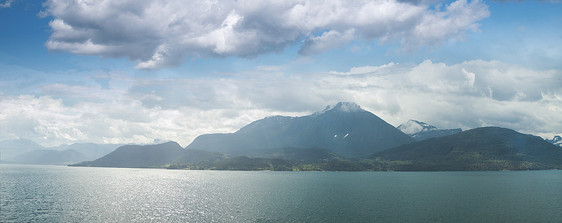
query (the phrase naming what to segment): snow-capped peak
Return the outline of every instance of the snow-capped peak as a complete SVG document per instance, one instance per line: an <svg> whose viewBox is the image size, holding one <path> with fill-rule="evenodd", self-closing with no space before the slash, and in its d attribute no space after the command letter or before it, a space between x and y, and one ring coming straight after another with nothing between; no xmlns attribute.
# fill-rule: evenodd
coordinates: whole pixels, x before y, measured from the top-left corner
<svg viewBox="0 0 562 223"><path fill-rule="evenodd" d="M415 134L420 132L424 132L429 131L436 130L438 129L434 126L430 125L426 123L414 120L408 120L407 122L400 125L397 128L406 134L410 135Z"/></svg>
<svg viewBox="0 0 562 223"><path fill-rule="evenodd" d="M362 111L362 108L358 105L352 102L338 102L337 104L333 105L329 105L322 111L317 113L317 114L321 114L326 112L329 111L351 112L357 112Z"/></svg>
<svg viewBox="0 0 562 223"><path fill-rule="evenodd" d="M562 137L560 136L555 136L552 140L548 140L548 138L546 141L555 145L560 146L562 147Z"/></svg>

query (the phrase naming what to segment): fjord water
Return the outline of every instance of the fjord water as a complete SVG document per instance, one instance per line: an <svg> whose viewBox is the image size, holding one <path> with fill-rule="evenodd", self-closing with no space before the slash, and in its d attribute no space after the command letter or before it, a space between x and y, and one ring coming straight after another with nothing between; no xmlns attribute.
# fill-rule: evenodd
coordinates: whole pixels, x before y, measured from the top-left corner
<svg viewBox="0 0 562 223"><path fill-rule="evenodd" d="M562 218L562 170L539 171L485 172L279 172L195 171L183 170L96 168L56 166L0 165L0 203L0 222L560 222Z"/></svg>

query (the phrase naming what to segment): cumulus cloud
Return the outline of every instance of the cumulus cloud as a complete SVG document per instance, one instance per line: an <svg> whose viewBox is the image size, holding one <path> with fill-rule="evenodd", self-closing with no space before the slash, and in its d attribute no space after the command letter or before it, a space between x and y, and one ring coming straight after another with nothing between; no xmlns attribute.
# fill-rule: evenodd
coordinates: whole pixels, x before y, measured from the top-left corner
<svg viewBox="0 0 562 223"><path fill-rule="evenodd" d="M305 41L299 53L304 55L308 55L320 53L340 46L346 45L354 39L355 31L354 29L350 29L342 33L332 30L324 33L320 36L311 37Z"/></svg>
<svg viewBox="0 0 562 223"><path fill-rule="evenodd" d="M45 13L53 18L49 24L53 32L45 45L49 50L107 57L125 57L137 62L136 68L145 69L155 69L179 65L187 58L224 57L234 56L245 57L253 57L261 54L280 51L291 45L300 44L300 53L304 55L316 54L345 45L352 41L367 41L378 40L382 42L397 41L401 43L404 49L413 49L423 46L432 46L448 40L462 38L467 31L477 31L478 22L489 15L487 5L480 0L458 0L441 8L441 2L431 1L366 0L358 1L323 1L303 0L281 1L256 1L252 0L230 1L183 1L179 0L153 1L112 0L92 1L49 0L45 4Z"/></svg>
<svg viewBox="0 0 562 223"><path fill-rule="evenodd" d="M237 110L233 108L217 109L201 109L189 106L174 108L147 107L135 100L120 100L116 102L107 101L103 102L85 102L67 105L62 100L52 96L42 96L22 95L17 97L11 96L2 96L0 103L1 112L0 117L0 140L20 138L30 139L46 146L53 146L65 143L85 142L104 143L153 143L155 139L168 140L174 140L185 146L193 139L200 134L220 132L229 132L258 118L267 116L269 112L257 109Z"/></svg>
<svg viewBox="0 0 562 223"><path fill-rule="evenodd" d="M338 101L354 101L393 124L397 125L409 119L418 119L445 128L462 128L466 129L492 125L506 127L533 134L560 134L560 125L562 102L562 70L534 70L497 61L487 61L477 60L449 65L428 60L416 65L406 65L391 63L378 66L355 67L345 71L315 74L269 77L259 76L232 79L166 80L137 83L129 89L127 94L140 100L142 104L148 107L168 109L178 109L182 108L199 109L203 112L219 109L239 114L247 110L259 110L266 114L308 114ZM237 115L232 115L233 120L237 120Z"/></svg>
<svg viewBox="0 0 562 223"><path fill-rule="evenodd" d="M474 60L456 64L444 64L428 60L418 64L401 64L391 63L375 66L354 67L344 71L283 75L247 75L243 73L235 74L237 78L163 78L137 77L114 72L93 75L89 78L78 77L85 83L80 83L72 79L65 83L42 83L32 86L37 89L35 94L7 91L3 87L0 96L0 140L16 138L27 138L46 145L77 142L115 143L152 143L155 139L176 141L185 146L200 134L224 132L233 132L255 120L272 115L300 116L310 114L338 101L353 101L392 124L397 125L410 119L420 120L442 128L459 128L467 129L484 126L501 126L532 134L544 136L562 135L562 70L536 70L496 61ZM284 72L277 67L262 66L256 71L262 74ZM0 84L10 85L17 82L1 80ZM30 76L44 76L49 74L32 72ZM97 83L100 77L106 80L101 84Z"/></svg>
<svg viewBox="0 0 562 223"><path fill-rule="evenodd" d="M396 125L408 119L418 119L445 128L453 128L460 127L467 129L476 127L493 125L506 127L534 134L549 133L560 133L560 124L553 120L562 119L560 111L562 91L562 80L559 78L562 74L561 70L532 70L496 61L488 61L474 60L452 65L437 63L428 60L414 66L407 66L394 64L377 67L353 68L348 72L355 74L345 76L339 75L328 78L332 88L348 91L355 97L357 102ZM352 72L356 70L374 70L370 73L360 72Z"/></svg>

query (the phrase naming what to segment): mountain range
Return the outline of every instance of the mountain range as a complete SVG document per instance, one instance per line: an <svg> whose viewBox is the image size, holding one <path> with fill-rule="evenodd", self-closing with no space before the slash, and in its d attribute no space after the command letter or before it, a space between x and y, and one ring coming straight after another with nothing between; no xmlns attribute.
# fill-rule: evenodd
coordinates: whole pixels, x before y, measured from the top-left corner
<svg viewBox="0 0 562 223"><path fill-rule="evenodd" d="M14 139L16 140L11 140L1 141L0 144L0 161L6 161L11 159L21 154L35 150L40 150L45 149L44 147L30 140L24 139Z"/></svg>
<svg viewBox="0 0 562 223"><path fill-rule="evenodd" d="M84 162L73 165L74 166L114 167L162 167L166 165L178 163L188 163L192 162L213 161L224 158L222 154L198 150L186 150L183 148L176 142L168 142L166 143L151 145L127 145L119 147L114 151L96 160Z"/></svg>
<svg viewBox="0 0 562 223"><path fill-rule="evenodd" d="M81 153L75 150L70 149L61 151L54 150L38 149L40 150L35 150L24 153L10 159L9 161L13 163L24 164L70 164L83 161L88 159Z"/></svg>
<svg viewBox="0 0 562 223"><path fill-rule="evenodd" d="M456 134L462 132L462 129L459 128L455 129L439 129L436 127L420 121L414 120L408 120L407 122L400 125L397 128L406 134L419 141L426 140L424 139L439 137Z"/></svg>
<svg viewBox="0 0 562 223"><path fill-rule="evenodd" d="M304 163L312 163L340 159L338 155L328 150L319 148L309 148L305 149L297 148L284 148L268 150L263 150L248 156L240 156L230 157L226 155L215 152L193 149L185 149L175 142L167 142L167 143L152 145L130 145L122 146L105 156L95 160L82 162L70 166L107 167L129 167L133 168L137 167L150 168L175 168L206 169L221 169L246 170L267 169L271 167L272 162L281 165L287 166L297 162ZM283 170L290 170L286 166Z"/></svg>
<svg viewBox="0 0 562 223"><path fill-rule="evenodd" d="M510 129L495 127L482 127L443 137L430 139L401 146L374 154L370 158L391 161L397 161L391 169L396 170L516 170L539 169L562 169L562 149L549 143L537 136L522 134Z"/></svg>
<svg viewBox="0 0 562 223"><path fill-rule="evenodd" d="M104 144L82 143L76 143L69 145L62 145L55 147L44 147L30 140L24 139L19 139L15 140L0 141L0 161L7 163L32 164L68 164L97 159L109 153L121 145L115 144Z"/></svg>
<svg viewBox="0 0 562 223"><path fill-rule="evenodd" d="M539 169L562 169L562 149L536 136L522 134L510 129L495 127L486 127L463 131L459 129L441 130L423 122L412 120L395 128L378 117L353 103L341 102L307 116L297 117L274 116L255 121L233 133L213 134L199 136L185 148L174 142L152 145L123 145L104 156L75 164L73 166L173 168L188 169L257 170L376 171L404 170L415 171L456 170L516 170ZM56 157L70 159L81 159L79 149L94 145L79 145L61 146ZM20 154L16 160L21 156L36 163L53 156L37 150Z"/></svg>
<svg viewBox="0 0 562 223"><path fill-rule="evenodd" d="M316 147L330 150L337 154L350 157L360 157L404 144L416 141L370 112L363 110L358 104L347 102L341 102L332 106L328 106L322 111L307 116L297 117L273 116L253 122L234 133L224 134L208 134L197 137L187 148L218 152L230 155L242 155L259 150L266 150L289 147L298 148L311 148Z"/></svg>

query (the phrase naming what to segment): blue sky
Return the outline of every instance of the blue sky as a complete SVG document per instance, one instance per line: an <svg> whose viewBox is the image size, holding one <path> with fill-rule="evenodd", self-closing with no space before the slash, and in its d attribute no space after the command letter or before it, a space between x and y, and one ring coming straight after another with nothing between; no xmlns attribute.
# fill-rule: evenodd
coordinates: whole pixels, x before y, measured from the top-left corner
<svg viewBox="0 0 562 223"><path fill-rule="evenodd" d="M47 146L77 142L114 143L147 143L174 140L185 146L197 135L216 132L232 132L254 120L271 115L305 115L339 101L354 101L395 126L413 118L444 128L469 128L496 125L546 137L562 134L562 16L562 4L558 1L440 1L431 0L409 1L289 1L279 2L257 1L220 2L214 5L206 1L163 1L158 4L134 1L97 1L91 2L2 0L0 7L0 140L27 138Z"/></svg>

